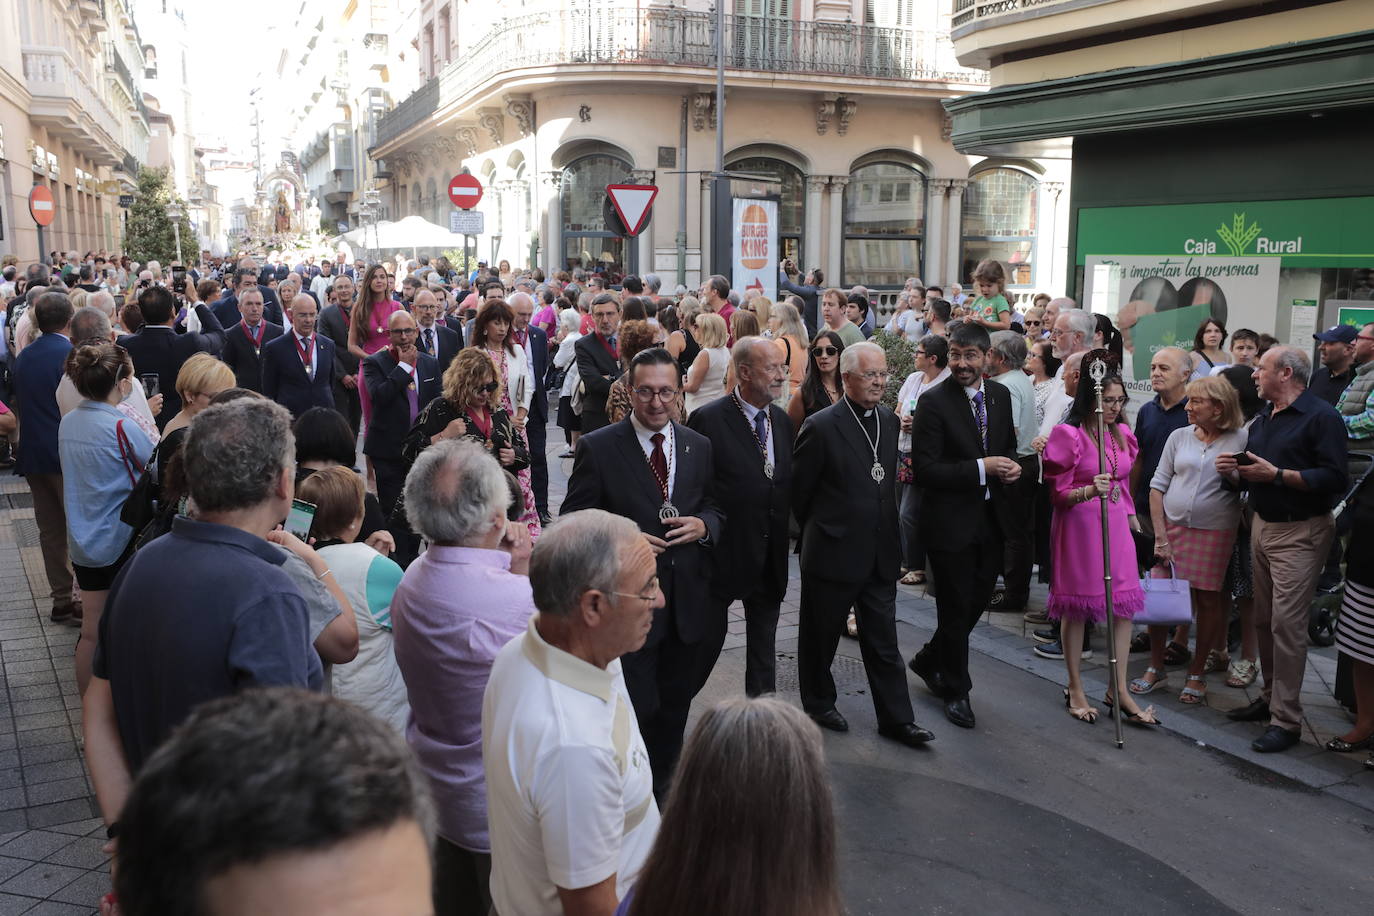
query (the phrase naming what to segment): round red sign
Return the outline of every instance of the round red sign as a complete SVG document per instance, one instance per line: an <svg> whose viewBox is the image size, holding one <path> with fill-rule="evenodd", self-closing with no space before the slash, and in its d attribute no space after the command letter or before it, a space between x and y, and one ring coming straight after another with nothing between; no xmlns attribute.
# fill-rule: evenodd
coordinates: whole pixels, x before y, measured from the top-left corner
<svg viewBox="0 0 1374 916"><path fill-rule="evenodd" d="M476 206L483 196L483 188L479 180L471 174L461 174L454 177L450 182L448 188L448 195L454 206L463 209L470 209Z"/></svg>
<svg viewBox="0 0 1374 916"><path fill-rule="evenodd" d="M49 226L55 218L55 205L53 196L49 188L43 185L36 185L32 188L29 198L29 210L36 224L43 227Z"/></svg>

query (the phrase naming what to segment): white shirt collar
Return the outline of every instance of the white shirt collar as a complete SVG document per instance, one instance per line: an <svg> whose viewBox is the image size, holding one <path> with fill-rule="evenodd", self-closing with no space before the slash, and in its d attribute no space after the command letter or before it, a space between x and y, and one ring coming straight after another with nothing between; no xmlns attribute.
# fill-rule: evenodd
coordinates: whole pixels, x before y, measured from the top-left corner
<svg viewBox="0 0 1374 916"><path fill-rule="evenodd" d="M653 448L651 438L655 432L640 422L635 414L631 411L630 420L642 447L648 452ZM657 431L662 433L665 437L665 448L671 447L674 442L674 423L670 420L662 429Z"/></svg>
<svg viewBox="0 0 1374 916"><path fill-rule="evenodd" d="M740 393L738 386L732 391L738 403L741 407L747 419L752 423L755 417L763 408L757 407L747 402Z"/></svg>
<svg viewBox="0 0 1374 916"><path fill-rule="evenodd" d="M302 335L293 328L292 332L295 336L298 342L303 344L308 342L313 344L313 339L315 335L313 333L308 337Z"/></svg>

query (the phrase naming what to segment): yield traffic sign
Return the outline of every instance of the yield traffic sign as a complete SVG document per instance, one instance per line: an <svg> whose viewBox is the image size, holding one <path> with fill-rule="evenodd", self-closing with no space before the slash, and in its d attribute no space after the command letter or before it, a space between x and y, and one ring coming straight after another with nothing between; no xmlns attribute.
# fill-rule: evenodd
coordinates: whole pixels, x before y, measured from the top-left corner
<svg viewBox="0 0 1374 916"><path fill-rule="evenodd" d="M43 185L35 185L32 189L29 196L29 207L32 217L37 225L41 227L49 226L55 218L55 204L53 196L49 188Z"/></svg>
<svg viewBox="0 0 1374 916"><path fill-rule="evenodd" d="M606 191L629 236L635 236L640 232L646 221L653 202L658 192L658 187L651 185L608 185Z"/></svg>
<svg viewBox="0 0 1374 916"><path fill-rule="evenodd" d="M479 180L471 174L461 174L454 177L448 185L448 194L454 206L464 209L474 208L480 201L483 195L483 187Z"/></svg>

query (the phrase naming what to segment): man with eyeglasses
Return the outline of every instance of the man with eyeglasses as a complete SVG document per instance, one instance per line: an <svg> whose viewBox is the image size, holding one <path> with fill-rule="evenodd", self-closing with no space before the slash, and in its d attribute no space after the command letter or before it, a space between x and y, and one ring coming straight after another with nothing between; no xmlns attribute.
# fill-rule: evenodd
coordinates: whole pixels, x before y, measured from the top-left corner
<svg viewBox="0 0 1374 916"><path fill-rule="evenodd" d="M836 707L837 693L830 667L850 608L855 608L859 640L880 734L914 749L935 737L915 723L895 627L896 582L900 572L900 545L895 488L899 423L894 412L879 404L888 379L886 355L877 344L862 342L845 348L839 357L844 394L836 403L810 416L803 424L794 449L792 507L802 528L800 558L802 580L798 653L799 686L804 709L819 726L838 732L848 732L848 722Z"/></svg>
<svg viewBox="0 0 1374 916"><path fill-rule="evenodd" d="M733 392L693 411L688 426L711 440L716 493L731 494L728 521L720 543L710 553L713 568L710 617L718 647L724 641L730 604L737 600L743 601L746 623L745 694L755 696L775 692L775 641L781 601L786 592L793 430L786 412L772 403L782 394L787 368L782 351L771 341L755 335L739 339L730 353L736 386Z"/></svg>
<svg viewBox="0 0 1374 916"><path fill-rule="evenodd" d="M582 433L586 433L606 426L610 422L605 408L611 385L622 374L616 334L620 319L620 304L612 294L600 293L593 301L591 313L593 332L578 339L574 345L576 368L583 391L582 408L580 416Z"/></svg>
<svg viewBox="0 0 1374 916"><path fill-rule="evenodd" d="M390 345L362 360L363 377L373 407L364 438L363 453L371 458L376 477L378 499L383 515L388 517L404 485L408 468L402 457L402 442L422 408L442 393L441 376L436 358L417 349L417 325L410 313L402 310L392 313L388 323Z"/></svg>
<svg viewBox="0 0 1374 916"><path fill-rule="evenodd" d="M709 550L721 536L725 515L716 501L712 444L706 437L676 422L675 407L681 381L677 363L664 348L650 348L637 354L628 368L633 410L624 420L580 436L561 514L597 507L634 521L657 558L658 579L666 604L654 621L643 648L622 658L626 680L652 764L655 796L664 798L681 748L691 701L707 681L720 651L709 593Z"/></svg>

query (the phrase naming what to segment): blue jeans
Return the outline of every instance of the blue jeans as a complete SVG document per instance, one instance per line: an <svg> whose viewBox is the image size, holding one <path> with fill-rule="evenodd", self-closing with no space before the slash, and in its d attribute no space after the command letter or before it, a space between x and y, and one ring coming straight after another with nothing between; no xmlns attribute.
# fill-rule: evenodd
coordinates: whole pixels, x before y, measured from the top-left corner
<svg viewBox="0 0 1374 916"><path fill-rule="evenodd" d="M913 484L904 484L900 486L899 505L899 526L904 564L908 570L924 570L926 566L926 553L917 533L917 521L919 513L922 492L920 488Z"/></svg>

